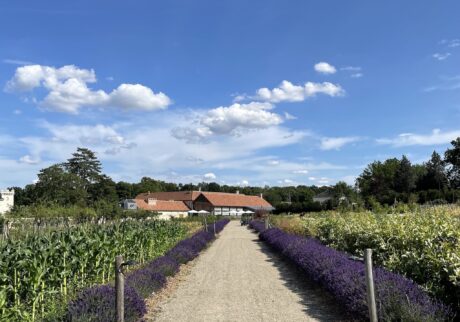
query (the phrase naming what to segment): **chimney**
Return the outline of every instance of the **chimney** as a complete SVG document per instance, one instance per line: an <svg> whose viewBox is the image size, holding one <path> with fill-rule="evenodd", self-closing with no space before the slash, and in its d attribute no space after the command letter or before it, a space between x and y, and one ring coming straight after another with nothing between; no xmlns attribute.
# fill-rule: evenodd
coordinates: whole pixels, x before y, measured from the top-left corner
<svg viewBox="0 0 460 322"><path fill-rule="evenodd" d="M236 190L236 194L239 194L240 193L239 190Z"/></svg>
<svg viewBox="0 0 460 322"><path fill-rule="evenodd" d="M202 190L201 185L199 188L199 192L203 191Z"/></svg>
<svg viewBox="0 0 460 322"><path fill-rule="evenodd" d="M260 193L260 198L263 199L263 193Z"/></svg>

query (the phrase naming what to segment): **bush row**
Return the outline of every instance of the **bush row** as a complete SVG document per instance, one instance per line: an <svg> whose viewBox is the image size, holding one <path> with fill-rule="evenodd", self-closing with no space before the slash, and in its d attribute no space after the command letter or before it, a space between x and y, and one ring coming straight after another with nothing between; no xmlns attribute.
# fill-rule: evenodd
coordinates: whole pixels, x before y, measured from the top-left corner
<svg viewBox="0 0 460 322"><path fill-rule="evenodd" d="M334 297L342 305L355 317L364 320L369 319L366 296L365 269L364 263L350 259L346 254L323 245L318 240L311 238L304 238L286 233L277 228L265 229L262 222L251 222L250 227L261 233L259 237L273 249L284 256L305 272L310 279L326 288ZM374 268L374 279L379 320L384 321L443 321L452 319L452 311L444 305L432 299L414 282L404 277L381 268Z"/></svg>
<svg viewBox="0 0 460 322"><path fill-rule="evenodd" d="M207 244L215 238L210 224L207 231L200 231L196 233L191 237L181 241L177 244L163 256L159 257L148 263L142 268L130 272L126 275L125 282L125 322L138 321L146 312L145 299L153 293L158 291L166 285L166 276L172 276L178 272L180 264L184 264L198 256L199 252L205 248ZM115 321L116 317L115 306L115 288L111 285L98 285L84 290L72 301L68 305L66 320L73 322L86 322L90 321L107 322ZM229 221L227 218L216 222L216 233L222 231L225 226Z"/></svg>

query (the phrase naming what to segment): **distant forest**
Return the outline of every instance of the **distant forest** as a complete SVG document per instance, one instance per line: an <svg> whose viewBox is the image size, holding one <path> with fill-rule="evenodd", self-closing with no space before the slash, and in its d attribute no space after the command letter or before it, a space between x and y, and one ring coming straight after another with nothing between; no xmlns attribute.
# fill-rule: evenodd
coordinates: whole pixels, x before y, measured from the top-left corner
<svg viewBox="0 0 460 322"><path fill-rule="evenodd" d="M135 197L142 192L201 190L206 191L240 193L251 195L263 194L264 198L276 208L276 213L317 211L339 207L375 208L381 205L393 205L397 203L450 203L460 200L460 137L451 142L452 146L442 156L434 150L429 161L422 164L412 164L406 156L399 158L391 158L384 161L375 161L367 166L357 179L354 187L340 181L333 186L320 187L303 185L279 187L262 187L221 185L215 182L203 182L196 184L169 183L143 176L139 183L115 182L101 171L102 167L94 152L85 148L78 148L66 162L53 165L40 171L38 175L38 182L24 187L15 187L15 207L38 205L77 206L104 209L116 208L121 200ZM314 196L327 190L332 199L322 204L313 201Z"/></svg>

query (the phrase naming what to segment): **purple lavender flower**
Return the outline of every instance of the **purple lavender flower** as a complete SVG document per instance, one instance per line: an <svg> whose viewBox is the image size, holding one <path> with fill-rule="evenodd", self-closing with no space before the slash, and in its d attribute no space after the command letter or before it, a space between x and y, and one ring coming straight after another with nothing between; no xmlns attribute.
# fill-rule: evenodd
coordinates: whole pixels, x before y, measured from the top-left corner
<svg viewBox="0 0 460 322"><path fill-rule="evenodd" d="M72 322L93 322L111 322L116 320L115 293L115 287L108 285L100 285L84 289L77 297L77 298L69 303L67 313L67 319ZM125 321L130 322L138 321L146 312L145 302L139 296L134 289L127 285L125 288Z"/></svg>
<svg viewBox="0 0 460 322"><path fill-rule="evenodd" d="M179 263L171 257L167 256L164 256L157 258L148 264L146 267L154 272L160 273L164 275L165 276L172 276L176 274L179 270Z"/></svg>
<svg viewBox="0 0 460 322"><path fill-rule="evenodd" d="M158 291L165 286L166 282L166 278L163 274L155 272L146 267L146 268L136 270L128 274L125 281L127 285L133 288L142 298L146 298L154 292Z"/></svg>

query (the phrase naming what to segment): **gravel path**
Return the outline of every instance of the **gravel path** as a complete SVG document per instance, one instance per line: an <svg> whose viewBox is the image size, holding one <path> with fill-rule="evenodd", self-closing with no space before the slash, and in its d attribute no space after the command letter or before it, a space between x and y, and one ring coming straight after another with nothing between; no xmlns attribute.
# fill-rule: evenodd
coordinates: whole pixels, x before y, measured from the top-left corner
<svg viewBox="0 0 460 322"><path fill-rule="evenodd" d="M343 314L340 310L327 295L301 278L300 273L291 267L268 249L265 245L259 242L257 235L245 227L240 226L239 222L231 221L223 231L220 236L205 252L201 254L190 269L188 274L179 284L171 296L161 301L153 312L147 316L150 321L239 321L243 322L256 321L344 321Z"/></svg>

